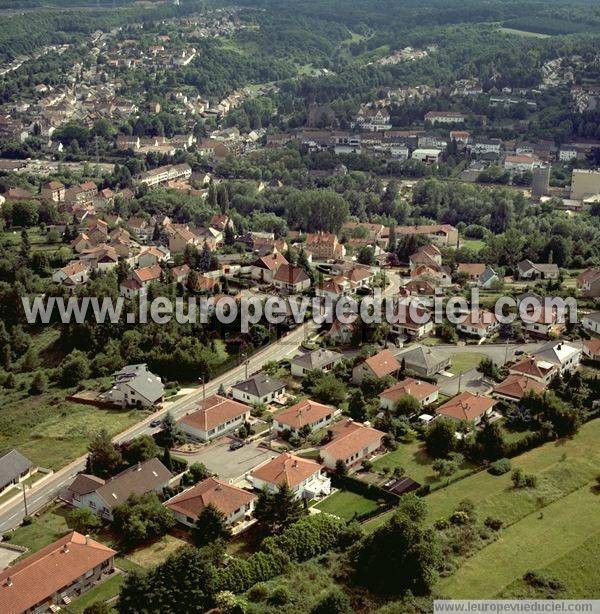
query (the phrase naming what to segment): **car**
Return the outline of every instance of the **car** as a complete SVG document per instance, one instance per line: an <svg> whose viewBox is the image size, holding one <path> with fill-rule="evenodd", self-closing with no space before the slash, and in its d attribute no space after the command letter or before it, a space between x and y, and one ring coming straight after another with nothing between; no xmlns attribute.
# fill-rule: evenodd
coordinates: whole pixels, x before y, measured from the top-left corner
<svg viewBox="0 0 600 614"><path fill-rule="evenodd" d="M155 419L150 422L150 427L153 428L160 426L162 423L162 419Z"/></svg>
<svg viewBox="0 0 600 614"><path fill-rule="evenodd" d="M514 355L516 356L520 356L524 354L525 353L524 350L522 350L518 349L514 351Z"/></svg>
<svg viewBox="0 0 600 614"><path fill-rule="evenodd" d="M229 449L232 451L239 449L245 445L244 441L240 440L235 440L230 443Z"/></svg>

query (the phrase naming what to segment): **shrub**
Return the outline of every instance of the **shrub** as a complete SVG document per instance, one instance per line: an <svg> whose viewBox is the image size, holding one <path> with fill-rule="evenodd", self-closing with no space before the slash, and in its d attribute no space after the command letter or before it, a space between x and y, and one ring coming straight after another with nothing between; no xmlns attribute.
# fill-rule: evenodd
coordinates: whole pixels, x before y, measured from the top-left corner
<svg viewBox="0 0 600 614"><path fill-rule="evenodd" d="M291 593L287 587L283 586L279 586L274 590L268 598L267 601L268 604L274 606L280 606L284 605L290 601L292 597Z"/></svg>
<svg viewBox="0 0 600 614"><path fill-rule="evenodd" d="M434 525L437 530L444 530L448 528L449 527L449 523L447 519L441 518L436 521Z"/></svg>
<svg viewBox="0 0 600 614"><path fill-rule="evenodd" d="M484 523L485 526L495 531L499 531L502 527L504 522L500 519L488 516L485 520Z"/></svg>
<svg viewBox="0 0 600 614"><path fill-rule="evenodd" d="M30 516L28 515L24 517L21 523L21 526L28 526L32 524L33 522L33 518Z"/></svg>
<svg viewBox="0 0 600 614"><path fill-rule="evenodd" d="M533 571L529 570L524 574L523 579L526 583L535 588L547 589L553 592L564 590L564 584L559 580L543 572Z"/></svg>
<svg viewBox="0 0 600 614"><path fill-rule="evenodd" d="M262 582L259 582L249 589L247 594L250 601L255 602L260 602L266 599L269 593L269 590L266 584Z"/></svg>
<svg viewBox="0 0 600 614"><path fill-rule="evenodd" d="M461 525L468 524L470 521L469 515L465 511L456 510L450 517L450 521L454 524Z"/></svg>
<svg viewBox="0 0 600 614"><path fill-rule="evenodd" d="M488 469L488 471L490 474L498 476L507 473L511 468L511 461L507 458L502 458L492 463Z"/></svg>

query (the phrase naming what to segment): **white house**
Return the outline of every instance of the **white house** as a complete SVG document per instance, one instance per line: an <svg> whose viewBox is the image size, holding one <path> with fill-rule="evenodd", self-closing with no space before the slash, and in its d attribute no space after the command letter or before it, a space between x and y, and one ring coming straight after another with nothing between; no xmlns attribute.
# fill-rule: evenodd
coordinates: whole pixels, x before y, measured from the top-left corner
<svg viewBox="0 0 600 614"><path fill-rule="evenodd" d="M383 447L384 432L366 426L348 419L339 421L329 427L333 438L330 442L320 448L320 455L325 466L333 471L340 460L348 468L361 462Z"/></svg>
<svg viewBox="0 0 600 614"><path fill-rule="evenodd" d="M398 400L405 396L409 396L417 400L422 408L438 400L439 394L439 387L428 382L412 378L406 378L399 382L379 394L380 404L380 408L393 411Z"/></svg>
<svg viewBox="0 0 600 614"><path fill-rule="evenodd" d="M584 315L581 321L583 328L595 334L600 335L600 311Z"/></svg>
<svg viewBox="0 0 600 614"><path fill-rule="evenodd" d="M276 434L280 434L286 430L297 436L302 429L309 427L312 432L330 423L333 419L337 412L336 408L332 406L326 405L307 399L303 400L279 412L274 416L273 423L273 429Z"/></svg>
<svg viewBox="0 0 600 614"><path fill-rule="evenodd" d="M555 365L559 372L562 374L568 371L572 371L576 369L581 361L582 349L564 341L551 341L543 346L534 353L535 360L542 360Z"/></svg>
<svg viewBox="0 0 600 614"><path fill-rule="evenodd" d="M112 388L103 395L103 399L123 407L135 406L140 407L153 407L161 404L164 399L164 386L160 378L149 371L146 364L136 364L127 366L117 372L113 373L113 381Z"/></svg>
<svg viewBox="0 0 600 614"><path fill-rule="evenodd" d="M260 404L268 404L272 402L277 398L285 394L285 382L268 375L264 372L260 372L246 380L238 383L232 386L232 395L235 400L251 405Z"/></svg>
<svg viewBox="0 0 600 614"><path fill-rule="evenodd" d="M208 441L233 430L243 425L250 415L250 408L246 405L219 395L213 395L198 403L198 409L189 413L182 418L178 422L182 430L192 438L202 441Z"/></svg>
<svg viewBox="0 0 600 614"><path fill-rule="evenodd" d="M89 279L90 265L79 260L75 260L54 272L52 276L52 281L67 286L74 286L86 283Z"/></svg>

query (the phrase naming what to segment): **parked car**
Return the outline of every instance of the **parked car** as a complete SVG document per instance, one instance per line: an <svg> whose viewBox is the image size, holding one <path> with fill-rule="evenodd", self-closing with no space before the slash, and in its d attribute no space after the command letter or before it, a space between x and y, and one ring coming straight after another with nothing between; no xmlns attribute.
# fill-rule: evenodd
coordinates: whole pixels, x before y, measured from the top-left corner
<svg viewBox="0 0 600 614"><path fill-rule="evenodd" d="M150 422L150 427L154 428L160 426L162 423L162 419L155 419Z"/></svg>
<svg viewBox="0 0 600 614"><path fill-rule="evenodd" d="M245 445L244 441L240 440L233 440L230 444L229 448L231 451L236 450L244 446Z"/></svg>

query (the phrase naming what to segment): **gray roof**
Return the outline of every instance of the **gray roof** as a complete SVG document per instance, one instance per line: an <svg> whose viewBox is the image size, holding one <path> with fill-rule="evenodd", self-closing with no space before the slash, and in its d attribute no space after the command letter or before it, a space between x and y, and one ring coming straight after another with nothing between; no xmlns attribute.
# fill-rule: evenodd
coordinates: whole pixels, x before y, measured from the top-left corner
<svg viewBox="0 0 600 614"><path fill-rule="evenodd" d="M430 348L419 345L404 351L396 355L396 359L401 362L403 359L408 367L412 365L429 370L443 363L451 362Z"/></svg>
<svg viewBox="0 0 600 614"><path fill-rule="evenodd" d="M166 468L158 458L154 458L130 467L106 481L91 475L79 474L68 489L79 494L95 492L104 500L109 508L124 503L130 494L143 494L158 489L167 484L172 477L172 473Z"/></svg>
<svg viewBox="0 0 600 614"><path fill-rule="evenodd" d="M585 315L582 317L590 320L592 320L591 321L600 323L600 311L596 311L598 312L593 312Z"/></svg>
<svg viewBox="0 0 600 614"><path fill-rule="evenodd" d="M127 366L113 374L114 381L113 385L117 386L121 383L126 383L135 391L152 403L157 402L160 398L164 396L164 387L160 378L147 370L146 364L138 364Z"/></svg>
<svg viewBox="0 0 600 614"><path fill-rule="evenodd" d="M0 488L3 488L24 472L33 467L33 463L18 451L14 448L0 457Z"/></svg>
<svg viewBox="0 0 600 614"><path fill-rule="evenodd" d="M546 273L550 272L554 272L558 273L559 270L557 265L552 263L553 264L539 263L534 263L529 260L525 260L518 263L517 268L523 273L531 269L534 269Z"/></svg>
<svg viewBox="0 0 600 614"><path fill-rule="evenodd" d="M261 372L246 380L238 383L231 387L253 396L260 397L279 391L285 387L285 383L278 379L270 376L263 372Z"/></svg>
<svg viewBox="0 0 600 614"><path fill-rule="evenodd" d="M306 369L320 369L328 366L341 359L342 359L342 355L338 352L326 349L316 349L316 350L296 356L290 362Z"/></svg>
<svg viewBox="0 0 600 614"><path fill-rule="evenodd" d="M497 273L490 267L487 267L481 275L479 279L480 283L484 284L486 283L495 277L498 277Z"/></svg>

